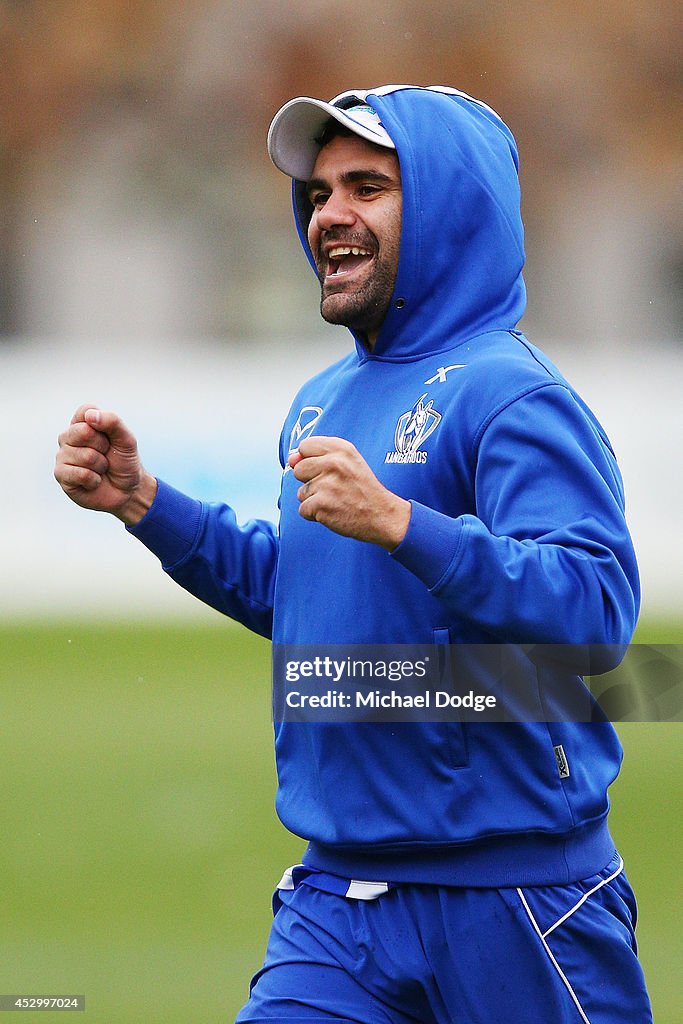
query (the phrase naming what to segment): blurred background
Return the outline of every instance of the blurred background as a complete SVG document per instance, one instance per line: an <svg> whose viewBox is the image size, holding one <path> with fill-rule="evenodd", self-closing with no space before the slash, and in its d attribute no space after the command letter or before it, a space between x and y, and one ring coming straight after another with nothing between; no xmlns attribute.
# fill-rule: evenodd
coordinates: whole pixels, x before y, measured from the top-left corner
<svg viewBox="0 0 683 1024"><path fill-rule="evenodd" d="M643 5L632 0L426 4L372 0L361 8L318 0L219 2L212 0L0 0L0 615L0 747L6 770L0 820L5 840L0 858L5 913L0 991L85 991L91 1022L229 1020L244 999L249 972L259 961L268 918L268 890L302 848L278 826L272 807L274 780L268 728L268 645L227 624L175 588L118 524L70 506L51 477L56 436L83 401L117 409L135 430L148 468L201 498L228 498L242 517L275 517L279 478L275 443L289 403L300 381L347 351L347 332L319 321L318 288L291 226L288 181L268 163L264 139L274 110L295 94L329 97L344 89L396 82L453 85L487 101L510 123L520 147L529 303L522 327L559 365L602 419L620 458L643 580L642 638L679 642L683 632L682 474L683 274L680 4ZM680 860L681 747L679 725L625 725L626 767L615 789L614 826L641 899L641 946L660 1024L679 1021L681 947L668 874Z"/></svg>

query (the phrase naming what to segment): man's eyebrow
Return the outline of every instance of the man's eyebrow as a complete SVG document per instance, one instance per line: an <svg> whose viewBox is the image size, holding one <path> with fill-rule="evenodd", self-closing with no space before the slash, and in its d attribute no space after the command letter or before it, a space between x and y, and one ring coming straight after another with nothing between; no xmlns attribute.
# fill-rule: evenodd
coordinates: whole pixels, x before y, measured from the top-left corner
<svg viewBox="0 0 683 1024"><path fill-rule="evenodd" d="M342 184L352 184L362 181L372 181L381 184L396 184L396 178L375 168L361 168L344 172L340 177ZM308 197L315 191L324 191L329 189L330 185L325 179L319 178L313 178L308 182L306 188Z"/></svg>

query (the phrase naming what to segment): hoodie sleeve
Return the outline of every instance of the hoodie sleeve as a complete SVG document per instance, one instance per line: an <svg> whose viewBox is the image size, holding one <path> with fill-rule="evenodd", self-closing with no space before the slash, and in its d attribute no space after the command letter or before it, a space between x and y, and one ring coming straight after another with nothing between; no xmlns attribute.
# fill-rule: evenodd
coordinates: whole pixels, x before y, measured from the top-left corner
<svg viewBox="0 0 683 1024"><path fill-rule="evenodd" d="M133 527L126 528L159 558L165 572L181 586L204 602L263 636L271 637L274 588L279 548L279 538L274 524L260 520L252 520L240 526L232 509L224 504L198 502L159 480L155 501L143 519Z"/></svg>
<svg viewBox="0 0 683 1024"><path fill-rule="evenodd" d="M476 467L475 474L476 514L454 518L414 502L408 533L392 556L419 577L433 594L456 614L504 641L515 643L621 645L630 642L639 607L639 583L635 557L624 515L621 481L610 447L567 388L553 383L515 400L485 422L475 438Z"/></svg>

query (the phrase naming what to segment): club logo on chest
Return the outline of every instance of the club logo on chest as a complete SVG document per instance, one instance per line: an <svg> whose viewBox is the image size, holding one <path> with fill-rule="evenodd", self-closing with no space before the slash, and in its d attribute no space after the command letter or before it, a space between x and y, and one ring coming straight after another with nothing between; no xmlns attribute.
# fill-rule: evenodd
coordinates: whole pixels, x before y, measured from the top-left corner
<svg viewBox="0 0 683 1024"><path fill-rule="evenodd" d="M424 444L438 426L442 418L440 413L435 410L431 399L425 404L428 393L424 393L415 403L411 409L400 416L396 426L394 438L395 450L386 453L385 463L399 463L422 464L426 463L428 455L426 451L421 450Z"/></svg>

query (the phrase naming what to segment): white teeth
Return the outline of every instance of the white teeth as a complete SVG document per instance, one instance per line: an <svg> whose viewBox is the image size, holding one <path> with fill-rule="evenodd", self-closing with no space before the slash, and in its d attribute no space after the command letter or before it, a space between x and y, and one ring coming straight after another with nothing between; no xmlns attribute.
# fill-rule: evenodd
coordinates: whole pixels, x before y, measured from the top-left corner
<svg viewBox="0 0 683 1024"><path fill-rule="evenodd" d="M355 247L337 247L329 251L328 258L333 259L337 259L344 256L352 255L361 255L370 256L372 255L370 251L363 248Z"/></svg>

